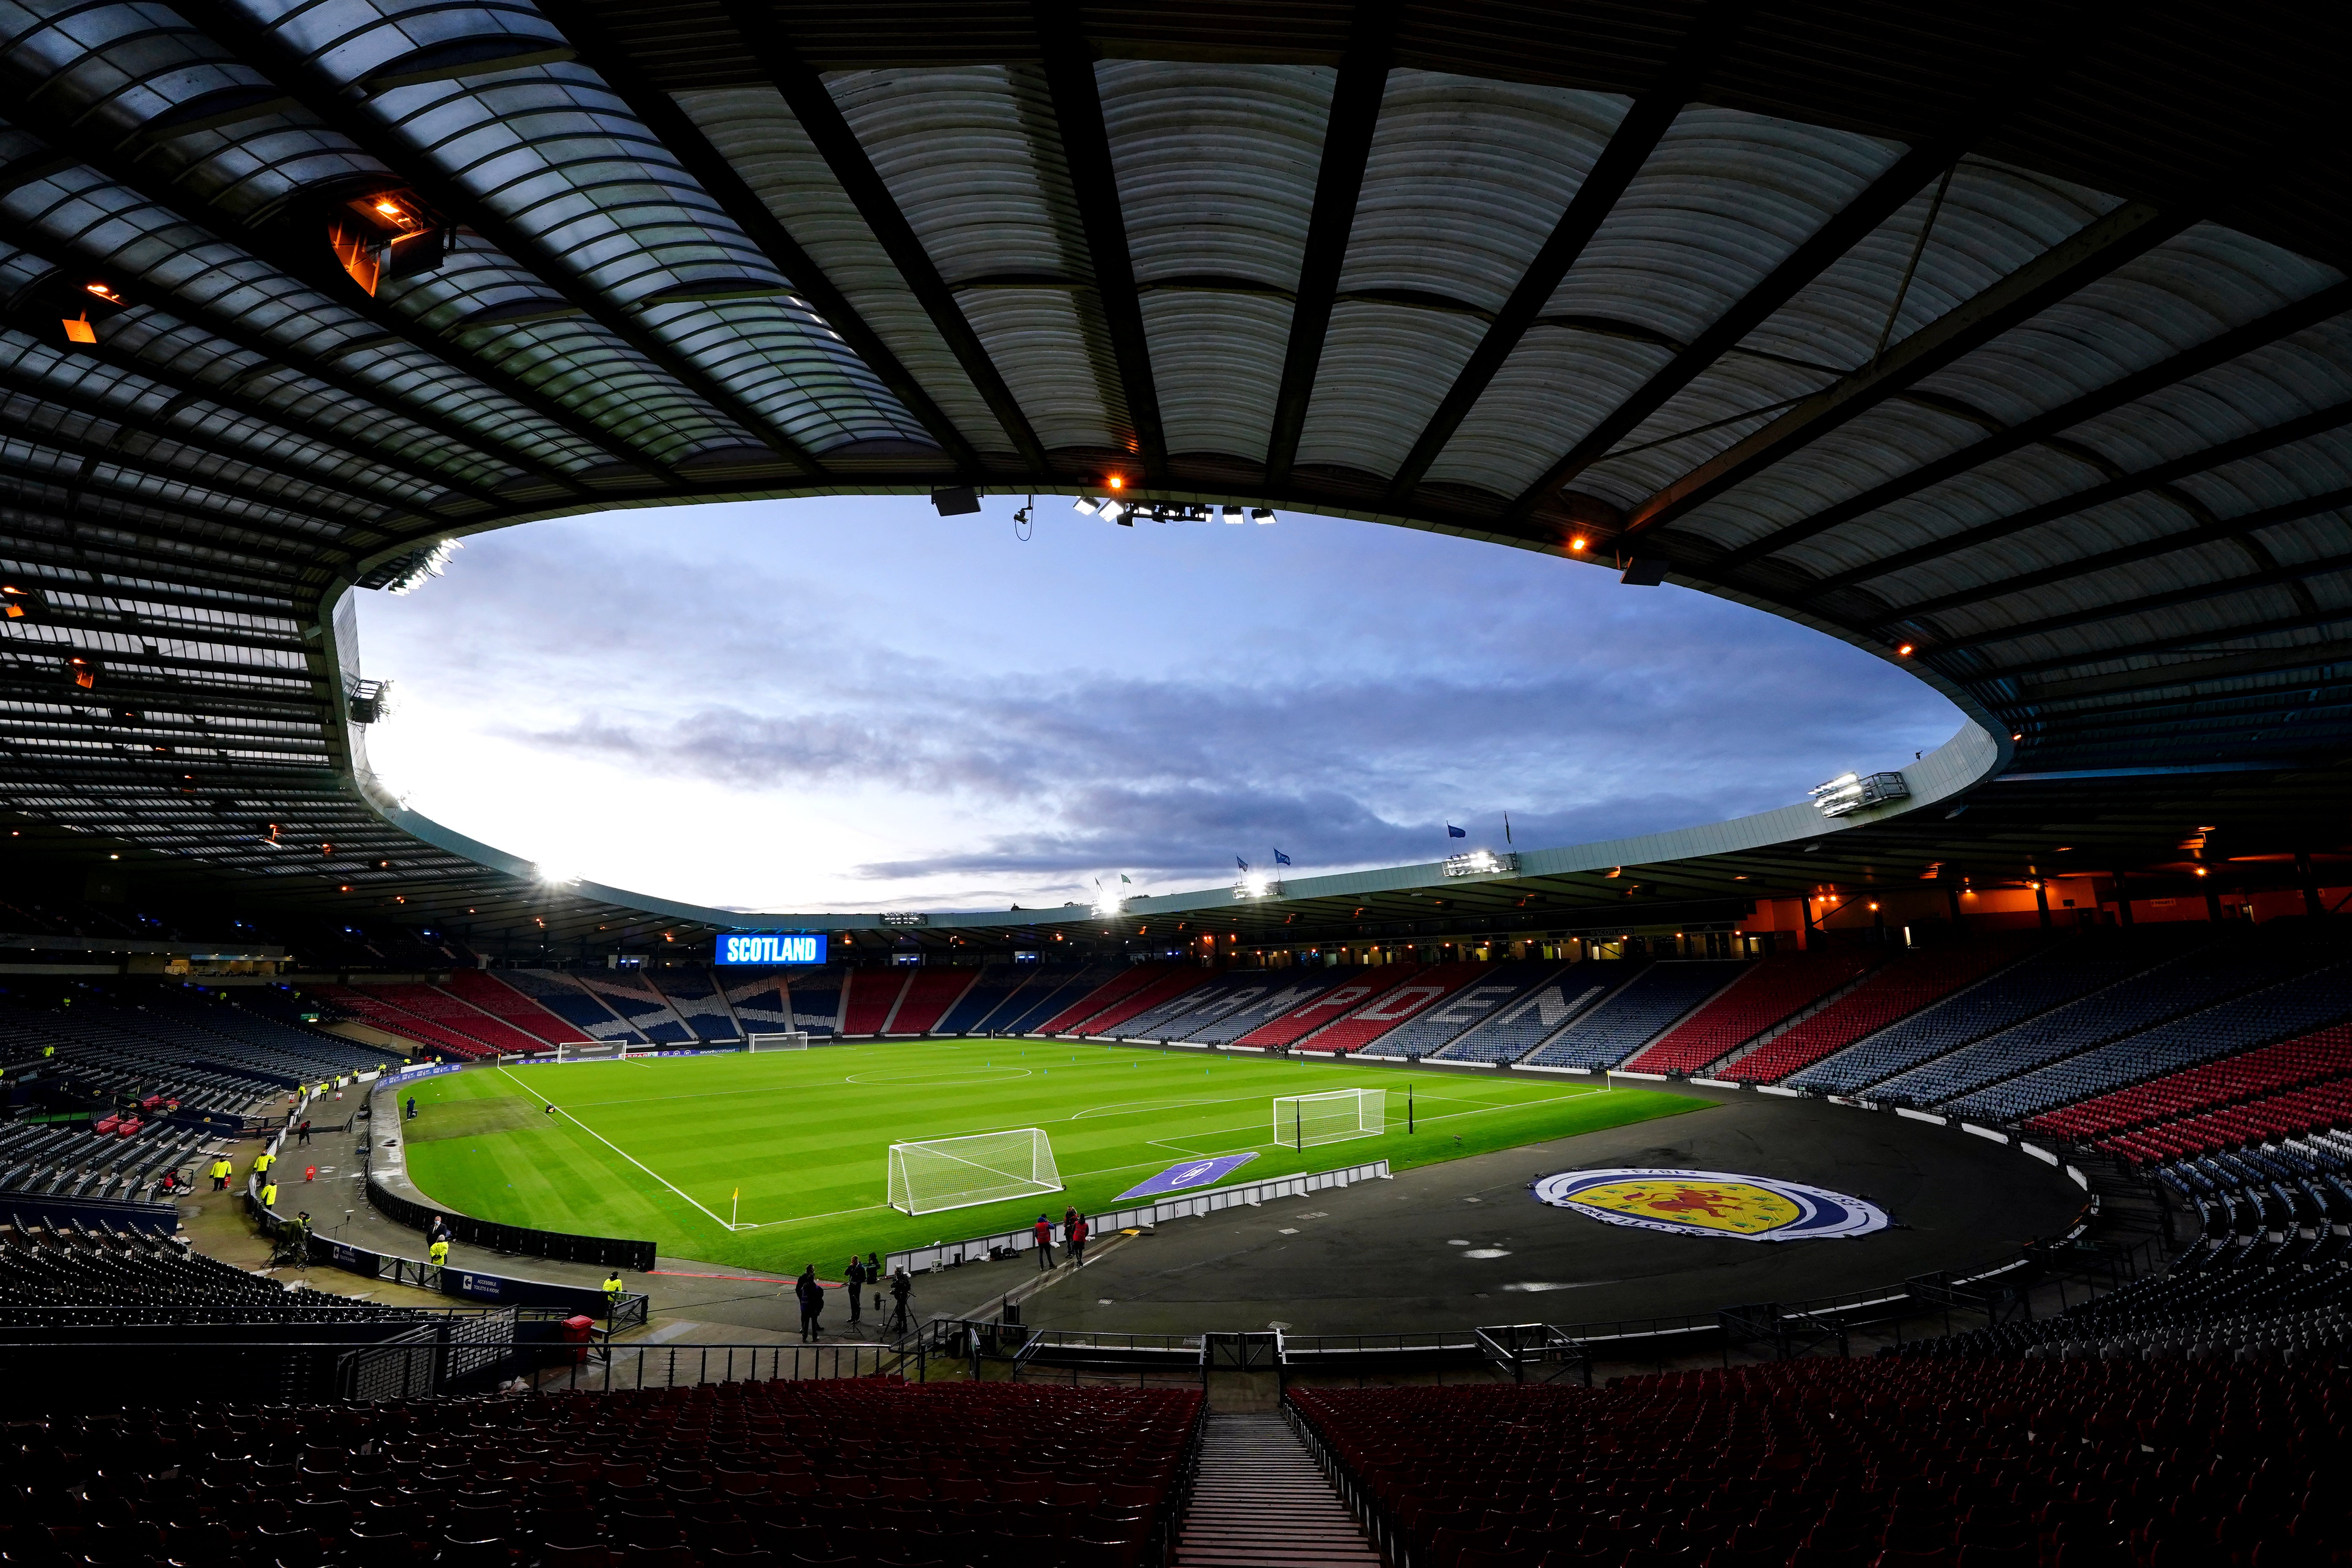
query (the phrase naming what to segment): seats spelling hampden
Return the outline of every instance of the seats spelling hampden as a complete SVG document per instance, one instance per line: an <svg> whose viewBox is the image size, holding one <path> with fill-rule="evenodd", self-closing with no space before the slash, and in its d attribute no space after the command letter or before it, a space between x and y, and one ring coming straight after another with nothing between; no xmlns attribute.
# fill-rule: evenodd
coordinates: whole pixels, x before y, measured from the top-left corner
<svg viewBox="0 0 2352 1568"><path fill-rule="evenodd" d="M1201 1402L1197 1392L1085 1391L1000 1384L912 1385L866 1379L342 1406L133 1410L7 1427L0 1553L9 1564L168 1562L267 1567L443 1568L780 1568L790 1563L1135 1568L1165 1541Z"/></svg>

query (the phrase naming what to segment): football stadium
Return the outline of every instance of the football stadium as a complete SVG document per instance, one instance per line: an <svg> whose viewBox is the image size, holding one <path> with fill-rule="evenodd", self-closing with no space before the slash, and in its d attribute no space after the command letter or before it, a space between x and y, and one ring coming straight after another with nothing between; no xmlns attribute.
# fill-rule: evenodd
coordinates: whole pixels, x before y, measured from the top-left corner
<svg viewBox="0 0 2352 1568"><path fill-rule="evenodd" d="M2329 1481L2352 1419L2352 283L2340 7L1886 4L1233 5L727 0L17 0L0 10L0 1563L53 1568L2313 1568L2352 1557L2352 1511ZM1491 729L1641 745L1664 826L1612 837L1446 824L1442 855L1301 871L1289 855L1046 905L735 908L576 876L436 820L374 768L402 721L360 635L392 596L446 594L453 551L610 517L651 535L678 508L824 507L883 497L934 521L1253 540L1277 517L1471 552L1491 577L1597 583L1632 625L1685 602L1748 616L1958 715L1948 739L1829 755L1759 810L1673 817L1693 772L1636 676L1612 724L1496 695ZM655 650L679 714L728 655L689 607L602 582L571 630ZM1838 693L1789 675L1746 721L1794 734ZM910 546L876 536L857 568L898 618ZM1213 631L1164 655L1207 670L1286 657ZM586 787L556 766L533 784L548 810Z"/></svg>

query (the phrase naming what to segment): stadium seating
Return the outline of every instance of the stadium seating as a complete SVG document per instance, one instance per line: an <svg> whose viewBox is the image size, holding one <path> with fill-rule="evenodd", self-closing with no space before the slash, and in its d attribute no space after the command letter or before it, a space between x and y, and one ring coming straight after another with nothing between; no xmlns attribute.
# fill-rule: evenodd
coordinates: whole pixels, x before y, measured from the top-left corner
<svg viewBox="0 0 2352 1568"><path fill-rule="evenodd" d="M1180 1021L1185 1039L1213 1044L1233 1044L1291 1012L1345 988L1349 994L1349 1005L1363 1000L1409 972L1405 967L1391 966L1369 969L1357 967L1259 969L1245 971L1241 986L1203 1005Z"/></svg>
<svg viewBox="0 0 2352 1568"><path fill-rule="evenodd" d="M2085 1142L2153 1123L2173 1121L2294 1088L2352 1076L2352 1025L2338 1025L2164 1076L2036 1116L2026 1124L2032 1133Z"/></svg>
<svg viewBox="0 0 2352 1568"><path fill-rule="evenodd" d="M1616 1379L1606 1390L1540 1385L1292 1391L1288 1402L1369 1498L1418 1568L2116 1568L2324 1563L2345 1542L2346 1515L2333 1476L2336 1453L2352 1423L2342 1375L2331 1359L2214 1361L1943 1354L1860 1360L1809 1358L1756 1366Z"/></svg>
<svg viewBox="0 0 2352 1568"><path fill-rule="evenodd" d="M498 1048L417 1014L384 996L383 988L325 984L313 987L311 995L344 1015L415 1043L428 1053L448 1058L475 1059L496 1056Z"/></svg>
<svg viewBox="0 0 2352 1568"><path fill-rule="evenodd" d="M1741 975L1747 966L1739 961L1668 960L1655 963L1596 1006L1570 1021L1527 1059L1529 1065L1579 1068L1596 1071L1615 1066Z"/></svg>
<svg viewBox="0 0 2352 1568"><path fill-rule="evenodd" d="M1987 939L1948 946L1910 950L1898 955L1850 992L1774 1038L1733 1060L1718 1071L1721 1076L1745 1082L1775 1082L1970 985L2031 952L2036 943L2011 937Z"/></svg>
<svg viewBox="0 0 2352 1568"><path fill-rule="evenodd" d="M500 979L597 1041L643 1045L646 1040L595 996L559 971L527 968L501 969Z"/></svg>
<svg viewBox="0 0 2352 1568"><path fill-rule="evenodd" d="M783 969L755 969L731 967L716 973L719 988L731 1011L747 1033L791 1032L793 1029L787 987L788 972Z"/></svg>
<svg viewBox="0 0 2352 1568"><path fill-rule="evenodd" d="M1085 1020L1150 984L1159 972L1158 967L1132 965L1112 971L1097 984L1082 994L1067 997L1065 1005L1031 1028L1030 1032L1046 1034L1072 1032Z"/></svg>
<svg viewBox="0 0 2352 1568"><path fill-rule="evenodd" d="M2062 1103L2087 1098L2151 1076L2304 1033L2352 1018L2352 964L2336 963L2316 971L2265 988L2062 1060L1948 1103L1955 1113L1979 1120L2020 1121Z"/></svg>
<svg viewBox="0 0 2352 1568"><path fill-rule="evenodd" d="M1124 973L1128 967L1123 963L1090 963L1074 967L1058 965L1036 975L1010 1003L984 1021L982 1027L994 1033L1030 1034L1040 1032L1045 1022L1113 977Z"/></svg>
<svg viewBox="0 0 2352 1568"><path fill-rule="evenodd" d="M1623 1064L1628 1071L1689 1073L1699 1071L1778 1023L1855 979L1884 956L1871 948L1841 946L1771 957L1759 963L1681 1023Z"/></svg>
<svg viewBox="0 0 2352 1568"><path fill-rule="evenodd" d="M1256 968L1234 968L1202 976L1198 982L1126 1022L1119 1032L1131 1039L1178 1040L1192 1038L1186 1031L1189 1024L1213 1022L1244 1001L1234 1000L1246 991L1252 998L1262 996L1277 972Z"/></svg>
<svg viewBox="0 0 2352 1568"><path fill-rule="evenodd" d="M212 1153L225 1146L219 1134L184 1126L142 1123L133 1133L99 1130L99 1125L16 1124L0 1124L0 1194L126 1201L153 1201L159 1197L158 1185L167 1172L176 1172L181 1180L191 1181Z"/></svg>
<svg viewBox="0 0 2352 1568"><path fill-rule="evenodd" d="M885 1032L898 1035L919 1035L931 1032L954 1002L971 986L979 971L969 967L929 967L917 970L898 1005L895 1015L887 1021Z"/></svg>
<svg viewBox="0 0 2352 1568"><path fill-rule="evenodd" d="M697 1042L695 1034L641 971L624 969L588 970L570 974L565 977L603 1002L646 1040L656 1045L689 1046Z"/></svg>
<svg viewBox="0 0 2352 1568"><path fill-rule="evenodd" d="M1034 975L1036 966L1001 964L986 964L971 988L958 998L937 1025L937 1032L948 1035L967 1035L986 1029L986 1020L1016 994L1021 987Z"/></svg>
<svg viewBox="0 0 2352 1568"><path fill-rule="evenodd" d="M453 971L446 989L469 1004L549 1044L585 1042L591 1038L583 1030L499 979L490 972L471 968L462 968Z"/></svg>
<svg viewBox="0 0 2352 1568"><path fill-rule="evenodd" d="M0 1228L0 1323L57 1326L280 1321L323 1309L343 1321L405 1321L423 1316L415 1310L359 1301L299 1287L290 1291L279 1282L189 1250L175 1241L109 1228ZM159 1309L152 1314L140 1314L138 1308Z"/></svg>
<svg viewBox="0 0 2352 1568"><path fill-rule="evenodd" d="M1562 967L1484 1022L1475 1026L1437 1052L1437 1060L1514 1062L1523 1059L1563 1025L1647 970L1643 960L1605 963L1583 962Z"/></svg>
<svg viewBox="0 0 2352 1568"><path fill-rule="evenodd" d="M2352 1137L2323 1130L2303 1136L2282 1136L2264 1144L2182 1156L2156 1173L2158 1179L2176 1189L2198 1213L2206 1236L2284 1234L2352 1224ZM2330 1236L2328 1243L2352 1256L2352 1241Z"/></svg>
<svg viewBox="0 0 2352 1568"><path fill-rule="evenodd" d="M1297 1049L1312 1053L1343 1054L1361 1050L1489 972L1490 965L1475 961L1459 961L1429 966L1301 1040Z"/></svg>
<svg viewBox="0 0 2352 1568"><path fill-rule="evenodd" d="M2066 1004L1947 1054L1875 1086L1872 1097L1893 1103L1919 1105L1944 1103L2018 1073L2063 1059L2284 978L2311 967L2313 960L2302 943L2282 942L2268 934L2252 934L2214 943L2143 972L2123 984Z"/></svg>
<svg viewBox="0 0 2352 1568"><path fill-rule="evenodd" d="M2156 1163L2183 1155L2352 1124L2352 1082L2340 1080L2288 1090L2245 1104L2234 1105L2158 1125L2136 1129L2098 1140L2098 1145L2135 1164Z"/></svg>
<svg viewBox="0 0 2352 1568"><path fill-rule="evenodd" d="M1234 1016L1264 1016L1265 1021L1242 1032L1222 1036L1236 1045L1267 1048L1292 1045L1425 971L1417 963L1326 971L1325 976L1339 975L1338 984L1318 984L1314 993L1298 1000L1295 1006L1276 1007L1270 997L1262 1012L1254 1006ZM1222 1031L1211 1031L1202 1038L1218 1040ZM1269 971L1278 977L1292 971Z"/></svg>
<svg viewBox="0 0 2352 1568"><path fill-rule="evenodd" d="M1207 976L1197 965L1176 963L1137 967L1149 972L1145 983L1128 991L1108 1007L1089 1013L1076 1031L1085 1037L1097 1038L1122 1034L1124 1024L1196 988Z"/></svg>
<svg viewBox="0 0 2352 1568"><path fill-rule="evenodd" d="M842 1033L853 1037L878 1036L918 970L895 967L885 968L866 968L848 971L845 982L845 994L842 1014Z"/></svg>
<svg viewBox="0 0 2352 1568"><path fill-rule="evenodd" d="M791 1030L816 1036L831 1036L839 1030L842 1004L847 972L845 967L831 965L793 968L784 976L792 1019Z"/></svg>
<svg viewBox="0 0 2352 1568"><path fill-rule="evenodd" d="M370 991L411 1012L506 1054L545 1052L551 1048L538 1037L470 1005L452 993L427 984L394 984L369 987Z"/></svg>
<svg viewBox="0 0 2352 1568"><path fill-rule="evenodd" d="M2125 933L2090 932L2069 936L1936 1005L1928 1007L1787 1078L1788 1086L1850 1095L1934 1058L2119 982L2177 956L2187 946L2212 939L2210 927L2189 927L2184 934L2150 927L2155 934L2136 938Z"/></svg>
<svg viewBox="0 0 2352 1568"><path fill-rule="evenodd" d="M46 1082L68 1086L79 1103L124 1103L163 1096L188 1115L239 1120L268 1091L379 1065L386 1053L174 988L139 990L147 1005L121 1008L79 987L68 1006L0 1006L0 1060L41 1061L44 1048L55 1047L57 1054L41 1067Z"/></svg>
<svg viewBox="0 0 2352 1568"><path fill-rule="evenodd" d="M1524 993L1563 969L1559 963L1545 960L1517 960L1480 966L1476 976L1433 1005L1417 1011L1400 1024L1359 1049L1358 1055L1391 1059L1435 1055L1450 1041L1496 1013Z"/></svg>
<svg viewBox="0 0 2352 1568"><path fill-rule="evenodd" d="M201 1405L192 1409L131 1409L8 1427L16 1507L0 1512L0 1552L9 1563L133 1563L129 1552L181 1564L487 1568L728 1568L810 1564L1060 1565L1064 1568L1124 1568L1163 1560L1202 1401L1197 1391L1085 1390L998 1383L910 1385L872 1378L722 1385L593 1394L478 1396L352 1406Z"/></svg>
<svg viewBox="0 0 2352 1568"><path fill-rule="evenodd" d="M2338 1354L2352 1343L2352 1271L2344 1259L2292 1265L2257 1264L2239 1256L2254 1249L2227 1245L2196 1249L2167 1274L2129 1281L2114 1291L2052 1316L1976 1330L1906 1347L1911 1357L2010 1355L2035 1359L2181 1357L2190 1361L2250 1359L2265 1353L2291 1355Z"/></svg>
<svg viewBox="0 0 2352 1568"><path fill-rule="evenodd" d="M741 1040L743 1031L711 971L699 966L683 966L646 971L646 977L668 1004L672 1011L684 1022L695 1040L702 1041L729 1041Z"/></svg>

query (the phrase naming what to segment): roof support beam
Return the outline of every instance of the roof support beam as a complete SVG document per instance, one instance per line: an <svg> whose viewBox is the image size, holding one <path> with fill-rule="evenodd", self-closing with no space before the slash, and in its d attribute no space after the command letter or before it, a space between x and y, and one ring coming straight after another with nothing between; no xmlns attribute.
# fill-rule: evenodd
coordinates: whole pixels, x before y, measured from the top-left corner
<svg viewBox="0 0 2352 1568"><path fill-rule="evenodd" d="M2352 640L2336 639L2321 643L2218 655L2194 664L2071 678L2021 689L2017 702L2047 703L2192 685L2205 682L2339 665L2352 666Z"/></svg>
<svg viewBox="0 0 2352 1568"><path fill-rule="evenodd" d="M318 77L311 65L268 26L255 24L222 0L187 0L178 8L340 134L408 183L431 205L470 228L507 259L577 308L712 409L815 477L825 476L824 465L793 437L736 391L663 340L622 307L587 285L545 244L434 166L430 157L409 145L367 107Z"/></svg>
<svg viewBox="0 0 2352 1568"><path fill-rule="evenodd" d="M1820 580L1802 596L1811 601L1833 591L2051 522L2352 423L2352 402L2345 402L2154 466L1885 558L1869 567ZM2236 538L2259 528L2347 503L2322 496L2207 524L2180 535L2169 535L1888 610L1878 620L1884 625L1930 614L2201 544Z"/></svg>
<svg viewBox="0 0 2352 1568"><path fill-rule="evenodd" d="M77 592L127 592L103 581L106 577L125 574L169 576L193 596L210 584L225 594L247 594L291 606L303 601L302 573L291 570L271 575L266 563L226 564L193 554L177 554L111 538L91 541L83 533L93 527L114 532L136 534L149 545L167 539L225 557L236 554L217 541L155 528L152 519L126 520L87 506L76 517L17 498L0 497L0 515L16 532L5 548L9 559L65 572L91 574L102 580L95 586L83 578ZM26 531L36 523L47 531ZM242 606L224 602L220 608L236 609ZM324 583L323 569L315 580Z"/></svg>
<svg viewBox="0 0 2352 1568"><path fill-rule="evenodd" d="M1753 0L1711 0L1678 46L1660 78L1634 100L1544 243L1438 405L1391 482L1386 503L1393 507L1406 501L1546 306L1569 271L1686 104L1696 97L1722 49L1738 35L1753 9Z"/></svg>
<svg viewBox="0 0 2352 1568"><path fill-rule="evenodd" d="M251 542L257 538L279 547L289 545L316 551L329 559L325 564L354 559L353 549L331 538L308 536L266 523L250 523L233 512L205 515L190 527L170 528L148 519L131 521L108 519L109 525L150 539L168 539L192 548L226 553L259 554ZM132 484L84 469L79 474L43 467L0 455L0 481L13 479L47 487L70 497L77 492L92 491L153 508L159 515L171 516L155 495ZM0 504L6 504L7 493L0 489Z"/></svg>
<svg viewBox="0 0 2352 1568"><path fill-rule="evenodd" d="M1164 486L1169 475L1167 445L1114 165L1096 78L1093 51L1083 32L1081 16L1073 0L1034 0L1034 14L1045 73L1079 218L1087 238L1094 284L1117 361L1120 382L1148 486Z"/></svg>
<svg viewBox="0 0 2352 1568"><path fill-rule="evenodd" d="M464 497L486 506L502 507L508 504L488 487L440 471L418 469L419 461L431 457L446 458L427 446L425 451L397 451L378 434L364 427L348 431L234 391L233 384L210 385L102 342L73 346L73 360L91 359L174 394L171 407L184 407L203 402L394 470L413 472L417 479L439 484L450 497ZM56 324L24 311L0 312L0 326L40 343Z"/></svg>
<svg viewBox="0 0 2352 1568"><path fill-rule="evenodd" d="M2165 209L2131 202L2091 224L2045 254L1896 344L1884 358L1815 394L1631 508L1628 526L1618 537L1621 541L1665 527L1765 469L1780 463L1916 382L2034 317L2189 228L2197 217L2189 208Z"/></svg>
<svg viewBox="0 0 2352 1568"><path fill-rule="evenodd" d="M2002 679L2183 648L2352 621L2352 607L2334 609L2306 607L2294 615L2232 626L2190 632L1998 667L1965 678L1976 680ZM2352 571L2352 553L2190 588L2051 620L2027 629L2006 630L1964 645L1974 646L2172 608L2244 591L2300 583L2313 575Z"/></svg>
<svg viewBox="0 0 2352 1568"><path fill-rule="evenodd" d="M34 586L47 592L83 599L165 605L221 614L247 616L298 622L302 615L290 592L265 600L257 594L249 600L226 600L183 590L90 580L86 566L68 566L39 550L27 551L13 540L5 549L9 559L25 564L5 573L10 583Z"/></svg>
<svg viewBox="0 0 2352 1568"><path fill-rule="evenodd" d="M2064 430L2220 366L2352 308L2352 282L2333 286L2027 420L1729 551L1708 565L1710 576L1729 571L2026 446L2050 439Z"/></svg>
<svg viewBox="0 0 2352 1568"><path fill-rule="evenodd" d="M1328 332L1390 69L1399 0L1371 0L1358 5L1328 109L1314 198L1294 298L1286 350L1265 456L1265 482L1269 492L1278 493L1288 484Z"/></svg>
<svg viewBox="0 0 2352 1568"><path fill-rule="evenodd" d="M550 16L572 39L582 59L600 76L879 379L930 433L955 464L978 477L980 455L893 350L675 99L654 85L614 41L589 6L557 7ZM891 257L1023 456L1039 473L1045 467L1042 446L918 243L912 249L939 291L962 340L895 251ZM735 5L737 25L760 50L761 32L775 32ZM914 236L893 203L888 208L910 244ZM887 251L892 245L868 214L867 222Z"/></svg>
<svg viewBox="0 0 2352 1568"><path fill-rule="evenodd" d="M755 60L778 90L873 235L1025 464L1038 475L1048 467L1044 448L1020 404L821 78L788 39L770 4L729 0L726 11L750 44ZM977 453L870 330L867 335L928 413L922 416L959 464L977 473L980 464ZM688 118L671 102L670 110L715 166L793 251L808 272L822 276L750 189L706 141ZM755 239L766 240L747 224Z"/></svg>

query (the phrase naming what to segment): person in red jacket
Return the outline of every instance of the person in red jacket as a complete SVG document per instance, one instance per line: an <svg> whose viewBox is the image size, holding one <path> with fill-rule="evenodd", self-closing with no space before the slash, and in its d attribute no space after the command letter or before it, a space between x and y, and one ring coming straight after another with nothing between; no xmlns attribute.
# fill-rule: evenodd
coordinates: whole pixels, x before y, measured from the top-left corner
<svg viewBox="0 0 2352 1568"><path fill-rule="evenodd" d="M1033 1237L1041 1271L1053 1267L1053 1227L1045 1214L1040 1213L1033 1228Z"/></svg>
<svg viewBox="0 0 2352 1568"><path fill-rule="evenodd" d="M1083 1215L1074 1212L1066 1228L1066 1251L1070 1260L1082 1267L1085 1244L1090 1233L1090 1227Z"/></svg>

